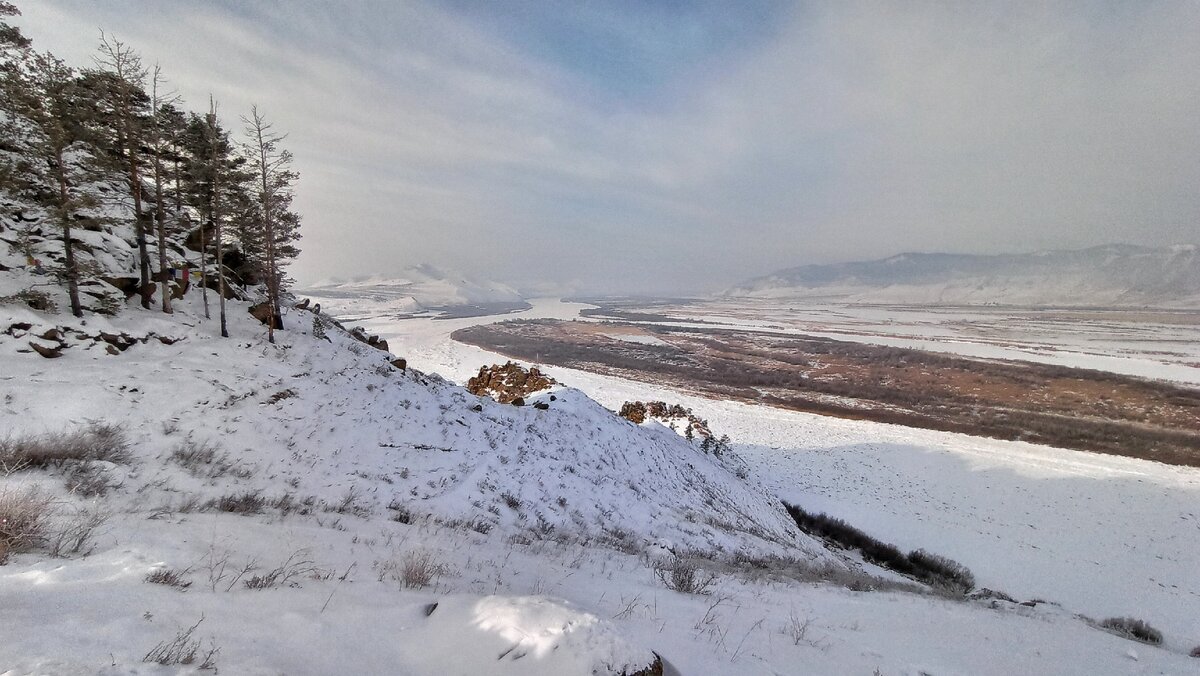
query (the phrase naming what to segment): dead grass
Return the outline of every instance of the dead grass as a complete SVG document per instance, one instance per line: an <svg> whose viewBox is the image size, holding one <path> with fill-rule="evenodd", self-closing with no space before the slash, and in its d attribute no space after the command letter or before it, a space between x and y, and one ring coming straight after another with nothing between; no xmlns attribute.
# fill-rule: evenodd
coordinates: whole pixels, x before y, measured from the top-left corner
<svg viewBox="0 0 1200 676"><path fill-rule="evenodd" d="M154 663L165 666L197 664L197 668L201 670L214 670L216 666L215 659L220 649L211 644L208 650L201 653L201 641L193 637L196 630L204 620L204 615L193 625L181 631L173 638L167 641L160 642L145 655L142 661L146 663Z"/></svg>
<svg viewBox="0 0 1200 676"><path fill-rule="evenodd" d="M10 554L29 551L43 545L51 534L51 518L53 514L53 500L36 489L30 489L0 491L0 564L4 563Z"/></svg>
<svg viewBox="0 0 1200 676"><path fill-rule="evenodd" d="M175 588L179 590L185 590L192 585L192 581L186 580L185 576L190 572L190 569L180 570L168 568L159 568L147 574L143 581L153 584L158 584Z"/></svg>
<svg viewBox="0 0 1200 676"><path fill-rule="evenodd" d="M226 452L218 445L208 440L199 441L189 438L179 443L171 453L171 459L198 478L212 479L230 475L244 479L252 477L252 473L249 469L242 467Z"/></svg>
<svg viewBox="0 0 1200 676"><path fill-rule="evenodd" d="M668 589L681 593L703 595L710 595L718 577L715 573L702 573L695 564L684 561L676 561L671 564L654 568L655 577Z"/></svg>
<svg viewBox="0 0 1200 676"><path fill-rule="evenodd" d="M245 515L262 513L267 502L260 491L245 491L240 494L229 494L209 501L208 507L219 511Z"/></svg>
<svg viewBox="0 0 1200 676"><path fill-rule="evenodd" d="M60 468L69 463L80 463L92 461L103 461L119 464L127 464L132 459L127 438L122 426L99 422L92 422L81 429L18 437L9 436L0 440L0 471L10 473L24 469Z"/></svg>
<svg viewBox="0 0 1200 676"><path fill-rule="evenodd" d="M1162 633L1144 621L1128 617L1111 617L1100 621L1099 626L1104 629L1119 636L1151 645L1161 645L1163 638Z"/></svg>

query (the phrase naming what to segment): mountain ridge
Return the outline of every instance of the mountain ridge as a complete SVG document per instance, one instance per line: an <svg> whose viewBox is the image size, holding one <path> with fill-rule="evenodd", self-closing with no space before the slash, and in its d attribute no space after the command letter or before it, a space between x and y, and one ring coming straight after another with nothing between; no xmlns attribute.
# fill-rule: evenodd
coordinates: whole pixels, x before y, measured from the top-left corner
<svg viewBox="0 0 1200 676"><path fill-rule="evenodd" d="M726 297L821 299L863 303L971 304L1055 306L1135 306L1200 307L1200 247L1190 244L1154 248L1123 244L1108 244L1083 249L1038 251L1029 253L993 255L907 252L878 260L796 266L748 280L721 292Z"/></svg>

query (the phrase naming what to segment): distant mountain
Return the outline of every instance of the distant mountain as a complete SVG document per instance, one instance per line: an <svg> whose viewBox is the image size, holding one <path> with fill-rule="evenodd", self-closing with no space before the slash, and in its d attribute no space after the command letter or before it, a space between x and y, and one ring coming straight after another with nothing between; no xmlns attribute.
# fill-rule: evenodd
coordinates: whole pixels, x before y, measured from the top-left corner
<svg viewBox="0 0 1200 676"><path fill-rule="evenodd" d="M1124 245L1106 245L1079 250L1046 251L1026 254L980 255L933 253L905 253L881 260L823 265L804 265L746 281L722 293L731 297L789 298L859 302L934 304L988 304L1019 305L1200 307L1200 247L1193 245L1153 248Z"/></svg>
<svg viewBox="0 0 1200 676"><path fill-rule="evenodd" d="M347 279L326 279L298 292L322 304L334 313L344 315L377 314L419 314L431 312L446 312L457 313L462 308L492 309L506 311L527 306L522 295L510 286L496 282L473 280L460 273L426 264L408 268L393 276L377 275Z"/></svg>

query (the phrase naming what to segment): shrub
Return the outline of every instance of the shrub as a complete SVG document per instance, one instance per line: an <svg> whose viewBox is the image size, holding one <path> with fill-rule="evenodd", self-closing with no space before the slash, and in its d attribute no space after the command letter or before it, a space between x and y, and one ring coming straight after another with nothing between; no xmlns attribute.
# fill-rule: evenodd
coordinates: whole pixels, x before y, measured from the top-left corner
<svg viewBox="0 0 1200 676"><path fill-rule="evenodd" d="M27 551L44 543L49 534L50 520L52 513L52 500L35 489L0 492L0 565L6 561L9 554Z"/></svg>
<svg viewBox="0 0 1200 676"><path fill-rule="evenodd" d="M401 571L401 580L406 588L424 588L446 572L446 565L436 560L432 553L424 550L418 550L407 553L403 560Z"/></svg>
<svg viewBox="0 0 1200 676"><path fill-rule="evenodd" d="M248 478L253 474L247 469L237 467L236 461L231 460L229 454L225 452L216 444L208 440L198 441L189 438L179 443L169 457L194 476L209 479L222 477L227 474L231 474L239 478Z"/></svg>
<svg viewBox="0 0 1200 676"><path fill-rule="evenodd" d="M255 575L245 580L243 584L248 589L257 590L268 589L280 586L299 586L294 582L295 578L313 573L316 569L312 561L306 558L307 550L300 550L290 555L281 565L260 575Z"/></svg>
<svg viewBox="0 0 1200 676"><path fill-rule="evenodd" d="M971 571L964 566L948 558L919 549L908 554L908 559L917 568L917 576L924 581L956 592L965 594L973 589L975 585L975 579Z"/></svg>
<svg viewBox="0 0 1200 676"><path fill-rule="evenodd" d="M159 643L144 656L143 663L155 663L166 666L171 665L190 665L196 663L201 647L200 641L193 638L193 634L204 619L203 614L199 621L190 627L179 632L173 639ZM198 669L207 670L215 669L215 658L220 649L210 644L210 648L199 660Z"/></svg>
<svg viewBox="0 0 1200 676"><path fill-rule="evenodd" d="M96 507L91 508L82 508L65 518L50 537L50 552L52 556L63 557L74 554L86 555L91 552L90 544L98 528L108 520L109 514Z"/></svg>
<svg viewBox="0 0 1200 676"><path fill-rule="evenodd" d="M105 461L120 464L129 462L131 458L128 441L123 429L117 425L94 422L81 429L68 432L59 432L16 438L10 437L0 440L0 468L8 467L10 472L15 467L41 468L60 467L69 462Z"/></svg>
<svg viewBox="0 0 1200 676"><path fill-rule="evenodd" d="M225 512L241 514L257 514L263 512L266 501L261 494L261 491L247 491L241 494L230 494L208 502L210 507Z"/></svg>
<svg viewBox="0 0 1200 676"><path fill-rule="evenodd" d="M655 575L660 582L670 590L682 593L704 595L710 594L713 586L717 579L717 574L701 574L697 566L684 562L675 562L667 566L654 568Z"/></svg>
<svg viewBox="0 0 1200 676"><path fill-rule="evenodd" d="M522 503L520 499L510 492L503 492L500 497L509 508L515 511L519 511L522 505Z"/></svg>
<svg viewBox="0 0 1200 676"><path fill-rule="evenodd" d="M1112 617L1101 621L1100 626L1113 634L1152 645L1160 645L1162 641L1162 633L1142 620L1128 617Z"/></svg>
<svg viewBox="0 0 1200 676"><path fill-rule="evenodd" d="M188 573L190 569L181 571L168 568L159 568L147 574L143 581L148 583L159 584L175 588L180 590L184 590L191 586L192 582L185 580L184 576Z"/></svg>
<svg viewBox="0 0 1200 676"><path fill-rule="evenodd" d="M841 520L822 513L812 514L800 507L784 502L785 507L802 531L810 535L827 539L844 548L859 551L864 560L914 578L927 584L959 594L964 594L972 589L975 583L974 576L968 568L948 558L919 549L906 554L893 545L881 541Z"/></svg>
<svg viewBox="0 0 1200 676"><path fill-rule="evenodd" d="M67 472L65 479L66 486L69 491L82 497L88 498L106 495L109 490L117 486L112 482L108 470L101 464L91 461L85 461L74 464Z"/></svg>

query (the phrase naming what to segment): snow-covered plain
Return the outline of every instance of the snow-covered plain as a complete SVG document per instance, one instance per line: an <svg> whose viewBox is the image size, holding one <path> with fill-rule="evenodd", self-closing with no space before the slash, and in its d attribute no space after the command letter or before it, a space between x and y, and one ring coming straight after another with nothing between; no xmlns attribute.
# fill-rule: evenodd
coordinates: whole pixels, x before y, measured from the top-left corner
<svg viewBox="0 0 1200 676"><path fill-rule="evenodd" d="M888 346L918 349L980 358L1020 360L1099 370L1189 384L1200 384L1200 310L1087 310L862 305L807 303L801 300L741 299L718 299L675 304L655 304L647 311L663 313L683 321L663 322L664 326L719 328L801 334Z"/></svg>
<svg viewBox="0 0 1200 676"><path fill-rule="evenodd" d="M681 402L709 420L718 434L728 433L757 478L777 495L813 510L826 511L904 548L926 547L967 564L981 584L1020 597L1059 601L1072 610L1098 617L1125 614L1141 617L1187 641L1200 635L1200 488L1200 470L1131 459L863 421L854 421L711 399L601 375L541 365L549 374L613 409L627 400L649 397ZM433 322L379 322L372 325L419 366L461 381L472 374L471 365L494 357L479 348L448 340L449 330ZM573 318L583 306L543 299L519 317ZM1191 379L1186 366L1155 364L1185 372L1179 380ZM1136 354L1112 359L1128 359L1154 361ZM883 313L881 309L861 309L863 313Z"/></svg>
<svg viewBox="0 0 1200 676"><path fill-rule="evenodd" d="M804 505L821 494L816 475L851 502L856 487L838 485L837 458L814 449L836 449L825 419L679 397L732 437L752 470L747 480L657 423L637 427L610 414L575 388L611 407L624 399L672 396L638 384L552 368L567 386L538 396L549 410L496 405L430 375L392 368L388 356L332 330L330 343L309 336L308 314L292 312L276 346L268 346L242 303L231 302L231 339L221 340L190 296L173 318L129 307L116 319L55 317L4 307L4 326L24 320L38 332L51 325L185 338L170 346L151 340L115 356L80 342L52 361L24 351L24 341L0 341L0 424L10 436L64 430L96 419L125 425L134 457L129 464L103 466L115 485L106 497L85 500L66 492L56 470L21 471L0 479L0 491L36 486L54 498L58 521L95 511L108 515L87 556L53 559L41 551L13 555L0 574L0 674L193 673L196 665L165 667L142 662L149 650L200 622L192 634L226 674L619 674L645 665L655 651L681 674L832 674L1193 673L1195 632L1148 609L1143 616L1168 634L1165 648L1146 647L1095 629L1073 614L1094 611L1049 593L1065 606L969 603L902 591L859 591L807 580L854 566L791 528L774 498L785 488ZM461 380L497 357L447 340L448 332L473 320L395 322L384 336L411 365ZM653 564L698 555L719 576L711 596L670 592L654 577ZM241 515L193 508L207 499L258 490L271 499L291 494L299 511ZM177 448L200 442L212 443L233 467L218 474L208 465L188 470L172 457ZM428 587L405 588L402 568L425 557L437 568ZM167 568L180 571L191 586L185 591L142 581L149 572ZM274 569L295 573L287 583L260 590L246 588L244 580ZM541 301L530 314L572 316L581 306ZM966 524L946 537L912 544L950 552ZM879 438L886 427L852 427L843 439ZM993 579L969 556L961 556L987 584ZM877 533L907 545L906 531ZM768 446L795 433L780 452ZM914 490L881 482L901 496Z"/></svg>

